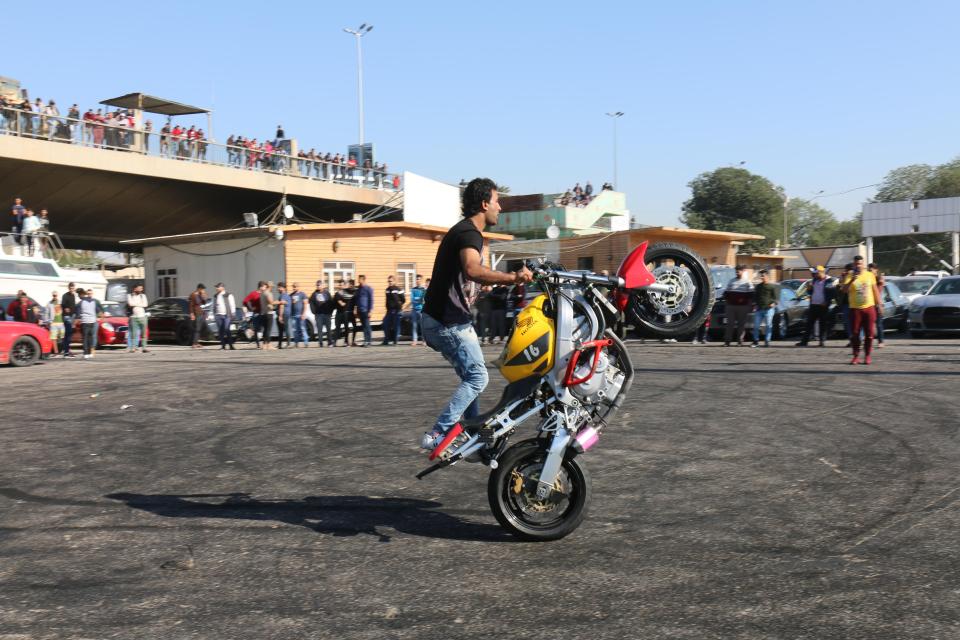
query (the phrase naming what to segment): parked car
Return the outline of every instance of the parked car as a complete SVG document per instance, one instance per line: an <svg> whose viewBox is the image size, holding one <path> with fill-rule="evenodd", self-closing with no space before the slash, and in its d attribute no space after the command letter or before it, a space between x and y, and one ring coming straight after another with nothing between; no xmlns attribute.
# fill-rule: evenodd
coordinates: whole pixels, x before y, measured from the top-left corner
<svg viewBox="0 0 960 640"><path fill-rule="evenodd" d="M940 279L926 294L917 298L909 306L909 327L912 337L921 338L932 333L941 333L960 332L960 276L953 276Z"/></svg>
<svg viewBox="0 0 960 640"><path fill-rule="evenodd" d="M190 318L188 299L184 297L169 297L157 299L147 307L149 336L151 341L173 341L181 345L188 345L192 344L193 322ZM200 336L201 340L216 340L218 334L215 320L212 310L212 302L208 302L203 308L205 321ZM235 325L231 325L231 331L236 331Z"/></svg>
<svg viewBox="0 0 960 640"><path fill-rule="evenodd" d="M895 282L887 279L882 293L883 297L883 303L884 329L885 333L891 331L905 332L908 327L908 315L910 302L900 290ZM831 334L840 336L846 333L845 321L837 306L833 304L831 308L827 326L831 327Z"/></svg>
<svg viewBox="0 0 960 640"><path fill-rule="evenodd" d="M924 294L936 283L938 279L931 276L912 276L898 277L892 276L886 278L886 282L893 282L900 290L909 302Z"/></svg>
<svg viewBox="0 0 960 640"><path fill-rule="evenodd" d="M9 321L0 323L0 364L9 364L13 366L25 366L33 364L50 354L53 346L47 331L40 326L30 323Z"/></svg>
<svg viewBox="0 0 960 640"><path fill-rule="evenodd" d="M805 330L807 314L809 310L809 299L799 297L790 287L780 287L780 294L773 321L773 336L775 340L782 340L787 338L791 335L801 333ZM727 323L725 308L725 302L721 296L715 303L710 319L710 335L722 335L725 331ZM748 337L750 337L754 323L754 313L749 313L746 323Z"/></svg>
<svg viewBox="0 0 960 640"><path fill-rule="evenodd" d="M794 291L796 291L807 281L803 279L787 279L777 283L783 288L788 288Z"/></svg>
<svg viewBox="0 0 960 640"><path fill-rule="evenodd" d="M949 272L942 270L934 270L924 271L913 271L907 275L910 276L925 276L932 277L938 279L948 277L951 275Z"/></svg>

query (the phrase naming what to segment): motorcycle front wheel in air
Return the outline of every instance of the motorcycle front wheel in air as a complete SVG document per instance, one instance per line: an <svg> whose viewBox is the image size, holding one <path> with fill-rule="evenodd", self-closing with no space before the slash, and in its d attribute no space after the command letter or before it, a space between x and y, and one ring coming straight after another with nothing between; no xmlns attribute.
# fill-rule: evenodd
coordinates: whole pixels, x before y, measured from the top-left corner
<svg viewBox="0 0 960 640"><path fill-rule="evenodd" d="M659 284L671 286L670 292L653 292L638 290L631 292L626 314L627 324L632 324L639 337L665 339L687 336L704 324L712 308L714 300L714 286L711 275L702 258L682 244L664 242L651 245L645 255L647 266Z"/></svg>
<svg viewBox="0 0 960 640"><path fill-rule="evenodd" d="M529 439L512 446L498 460L499 466L491 472L488 484L488 496L491 508L498 522L514 535L526 540L537 541L557 540L570 534L581 524L586 515L591 497L591 480L586 468L573 456L566 457L550 495L544 499L537 498L537 487L540 473L547 454L541 443Z"/></svg>

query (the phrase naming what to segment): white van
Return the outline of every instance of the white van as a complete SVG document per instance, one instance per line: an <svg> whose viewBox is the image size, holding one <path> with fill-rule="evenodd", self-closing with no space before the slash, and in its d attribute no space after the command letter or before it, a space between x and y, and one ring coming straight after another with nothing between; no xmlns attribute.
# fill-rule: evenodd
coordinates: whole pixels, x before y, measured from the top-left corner
<svg viewBox="0 0 960 640"><path fill-rule="evenodd" d="M94 298L103 300L106 294L107 280L99 271L63 268L54 260L42 257L0 255L0 294L13 295L21 290L42 305L50 300L52 291L56 291L61 295L66 292L68 283L72 282L79 288L92 290Z"/></svg>

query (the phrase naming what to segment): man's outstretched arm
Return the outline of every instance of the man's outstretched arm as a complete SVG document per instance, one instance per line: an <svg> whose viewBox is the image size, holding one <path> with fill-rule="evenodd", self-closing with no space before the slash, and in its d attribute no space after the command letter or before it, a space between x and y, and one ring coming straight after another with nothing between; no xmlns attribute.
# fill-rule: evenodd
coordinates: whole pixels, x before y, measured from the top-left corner
<svg viewBox="0 0 960 640"><path fill-rule="evenodd" d="M470 247L460 250L460 256L461 262L464 272L469 280L485 285L526 283L532 281L532 273L525 266L515 273L507 273L494 270L484 266L479 252L475 248Z"/></svg>

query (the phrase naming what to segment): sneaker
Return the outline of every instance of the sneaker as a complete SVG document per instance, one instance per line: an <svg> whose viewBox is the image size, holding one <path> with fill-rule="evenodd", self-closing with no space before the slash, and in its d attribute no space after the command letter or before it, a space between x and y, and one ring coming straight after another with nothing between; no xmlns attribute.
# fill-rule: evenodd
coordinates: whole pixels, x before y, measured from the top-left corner
<svg viewBox="0 0 960 640"><path fill-rule="evenodd" d="M759 343L758 342L754 342L750 344L751 348L757 348L759 347Z"/></svg>
<svg viewBox="0 0 960 640"><path fill-rule="evenodd" d="M854 355L850 363L851 365L855 365L859 364L859 357L858 355Z"/></svg>
<svg viewBox="0 0 960 640"><path fill-rule="evenodd" d="M726 347L730 347L731 345L731 343L729 342L725 342L723 346Z"/></svg>
<svg viewBox="0 0 960 640"><path fill-rule="evenodd" d="M88 354L85 354L81 357L86 360L88 359L91 359L92 356Z"/></svg>
<svg viewBox="0 0 960 640"><path fill-rule="evenodd" d="M868 356L865 356L863 363L865 365L870 365L871 363L871 356L867 355Z"/></svg>
<svg viewBox="0 0 960 640"><path fill-rule="evenodd" d="M877 345L878 348L883 348L885 346L883 342L879 342Z"/></svg>
<svg viewBox="0 0 960 640"><path fill-rule="evenodd" d="M768 348L769 348L770 345L768 340L767 342L765 339L763 347Z"/></svg>
<svg viewBox="0 0 960 640"><path fill-rule="evenodd" d="M430 451L434 450L442 440L445 435L445 432L438 429L435 429L429 432L425 432L422 436L420 442L420 448Z"/></svg>

